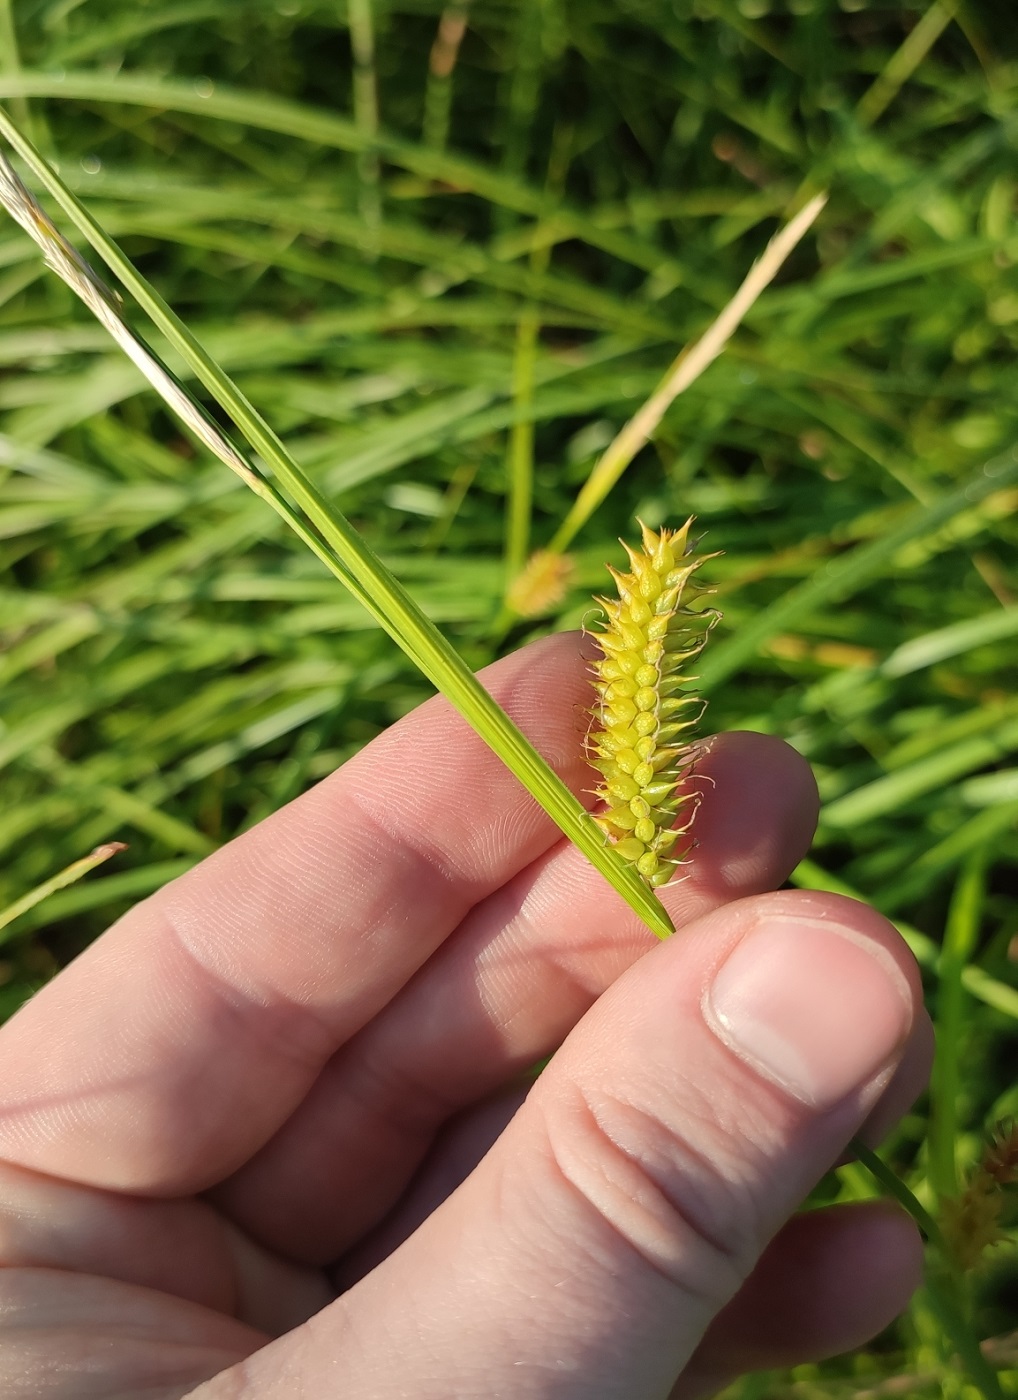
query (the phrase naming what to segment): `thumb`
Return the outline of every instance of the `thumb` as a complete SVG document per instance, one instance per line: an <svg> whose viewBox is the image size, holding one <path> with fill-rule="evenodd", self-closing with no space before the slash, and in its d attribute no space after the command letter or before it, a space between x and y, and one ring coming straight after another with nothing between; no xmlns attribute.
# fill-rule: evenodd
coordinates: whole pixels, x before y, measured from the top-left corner
<svg viewBox="0 0 1018 1400"><path fill-rule="evenodd" d="M787 892L744 900L715 912L641 959L602 997L554 1058L505 1132L467 1181L382 1265L303 1328L247 1359L243 1384L222 1393L243 1399L291 1396L298 1374L305 1393L446 1400L452 1395L523 1400L650 1399L667 1395L711 1321L741 1287L770 1241L864 1122L904 1053L921 995L914 963L889 924L865 906L834 896ZM215 1380L198 1395L217 1396Z"/></svg>

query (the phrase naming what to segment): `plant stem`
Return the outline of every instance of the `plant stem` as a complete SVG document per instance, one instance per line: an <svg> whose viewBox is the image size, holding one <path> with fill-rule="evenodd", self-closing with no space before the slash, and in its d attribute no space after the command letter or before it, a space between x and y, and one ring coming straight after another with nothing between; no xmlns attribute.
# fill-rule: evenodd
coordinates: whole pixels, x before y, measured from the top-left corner
<svg viewBox="0 0 1018 1400"><path fill-rule="evenodd" d="M913 1193L876 1153L858 1139L854 1139L851 1146L854 1153L889 1195L899 1203L918 1225L934 1252L934 1257L927 1260L926 1287L931 1303L967 1372L985 1400L1004 1400L997 1374L985 1357L967 1318L961 1282L951 1262L948 1248L937 1223Z"/></svg>

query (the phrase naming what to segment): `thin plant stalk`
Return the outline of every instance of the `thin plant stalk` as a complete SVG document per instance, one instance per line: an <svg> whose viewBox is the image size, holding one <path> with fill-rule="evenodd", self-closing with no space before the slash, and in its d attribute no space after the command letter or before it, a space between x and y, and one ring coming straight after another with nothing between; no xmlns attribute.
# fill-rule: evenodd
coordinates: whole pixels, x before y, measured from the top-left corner
<svg viewBox="0 0 1018 1400"><path fill-rule="evenodd" d="M900 1204L916 1223L933 1250L932 1258L928 1257L925 1284L930 1303L971 1380L985 1400L1004 1400L997 1374L984 1355L966 1314L963 1289L952 1262L949 1249L937 1223L913 1193L875 1152L857 1138L851 1144L854 1153L886 1193Z"/></svg>
<svg viewBox="0 0 1018 1400"><path fill-rule="evenodd" d="M426 146L443 151L448 141L452 102L452 82L461 44L467 29L469 0L457 0L442 11L429 58L428 75L425 94L422 143Z"/></svg>
<svg viewBox="0 0 1018 1400"><path fill-rule="evenodd" d="M0 73L19 75L21 70L20 54L13 10L13 0L0 0ZM35 125L27 97L19 96L12 99L12 106L19 122L25 130L35 136Z"/></svg>
<svg viewBox="0 0 1018 1400"><path fill-rule="evenodd" d="M16 900L0 912L0 930L4 930L17 919L56 892L74 883L120 852L127 849L125 842L111 841L98 846L86 856L75 861Z"/></svg>
<svg viewBox="0 0 1018 1400"><path fill-rule="evenodd" d="M553 552L563 552L609 493L638 452L649 441L671 403L695 381L719 355L744 318L814 222L827 202L827 193L820 193L814 197L773 237L728 304L698 340L680 352L653 393L605 449L549 545Z"/></svg>
<svg viewBox="0 0 1018 1400"><path fill-rule="evenodd" d="M900 90L923 61L929 51L954 18L956 7L955 0L935 0L928 10L920 17L899 47L858 102L855 113L857 121L864 126L872 125L894 100Z"/></svg>
<svg viewBox="0 0 1018 1400"><path fill-rule="evenodd" d="M377 146L379 126L379 119L375 55L375 39L372 0L348 0L348 18L353 56L353 101L355 126L364 140L364 146L357 156L357 167L360 184L359 195L359 210L368 235L369 255L373 258L378 256L377 239L381 223L380 162Z"/></svg>
<svg viewBox="0 0 1018 1400"><path fill-rule="evenodd" d="M524 306L517 324L513 368L513 404L516 416L510 430L507 458L507 496L505 562L505 586L507 594L516 577L525 565L529 546L533 493L534 426L532 416L534 373L540 325L540 312L532 302Z"/></svg>
<svg viewBox="0 0 1018 1400"><path fill-rule="evenodd" d="M525 563L529 552L533 497L534 457L534 426L532 410L536 361L541 325L539 301L542 278L549 265L551 250L550 243L540 243L531 250L528 267L533 290L522 310L518 321L513 367L513 398L515 418L510 431L507 467L507 512L505 556L507 595ZM551 208L565 181L572 135L571 128L561 124L555 129L544 194Z"/></svg>
<svg viewBox="0 0 1018 1400"><path fill-rule="evenodd" d="M59 233L5 160L0 167L0 196L10 212L42 248L49 266L80 296L169 405L206 446L262 497L342 582L492 748L550 816L660 938L675 930L663 906L608 844L588 812L480 684L464 661L341 513L324 498L248 400L95 221L5 113L0 110L0 131L208 390L272 473L272 479L222 432L179 381L125 323L116 299Z"/></svg>
<svg viewBox="0 0 1018 1400"><path fill-rule="evenodd" d="M985 897L986 855L985 846L969 857L961 868L949 906L940 965L940 979L937 1000L937 1047L933 1073L931 1114L928 1142L929 1173L934 1192L940 1201L956 1195L959 1187L956 1146L959 1127L958 1106L962 1082L962 1060L968 998L961 975L973 956L979 934Z"/></svg>

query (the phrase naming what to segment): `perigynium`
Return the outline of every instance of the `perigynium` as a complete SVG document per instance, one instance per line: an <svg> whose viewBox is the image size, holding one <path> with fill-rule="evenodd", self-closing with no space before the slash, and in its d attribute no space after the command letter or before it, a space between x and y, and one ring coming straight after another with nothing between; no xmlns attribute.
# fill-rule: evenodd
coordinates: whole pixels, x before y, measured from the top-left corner
<svg viewBox="0 0 1018 1400"><path fill-rule="evenodd" d="M701 651L718 617L717 611L694 606L711 590L700 587L693 577L709 556L697 553L689 537L692 517L679 529L654 531L641 523L643 552L624 544L632 571L626 574L608 566L619 592L618 599L597 598L608 620L596 637L602 656L594 665L598 701L588 742L592 763L604 779L596 794L607 808L594 817L621 853L654 889L667 883L692 848L689 833L700 795L686 783L699 751L693 735L706 703L688 687L697 678L688 672L688 663Z"/></svg>

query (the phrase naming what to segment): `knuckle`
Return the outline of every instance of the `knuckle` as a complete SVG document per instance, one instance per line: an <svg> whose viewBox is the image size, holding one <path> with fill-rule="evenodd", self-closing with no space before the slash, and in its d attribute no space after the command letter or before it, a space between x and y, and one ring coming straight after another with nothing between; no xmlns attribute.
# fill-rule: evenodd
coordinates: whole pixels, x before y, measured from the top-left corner
<svg viewBox="0 0 1018 1400"><path fill-rule="evenodd" d="M686 1105L681 1135L649 1110L621 1096L604 1091L593 1092L574 1084L543 1114L550 1168L578 1201L588 1226L608 1234L610 1247L622 1246L687 1296L717 1311L738 1291L758 1257L766 1238L752 1197L738 1169L738 1153L728 1128L704 1100Z"/></svg>

